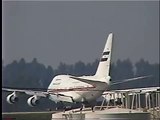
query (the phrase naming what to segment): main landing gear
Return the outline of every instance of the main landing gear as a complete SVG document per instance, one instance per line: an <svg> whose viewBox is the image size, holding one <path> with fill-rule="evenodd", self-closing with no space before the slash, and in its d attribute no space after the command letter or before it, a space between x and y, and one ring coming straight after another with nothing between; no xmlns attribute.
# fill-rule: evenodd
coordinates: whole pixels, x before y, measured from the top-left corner
<svg viewBox="0 0 160 120"><path fill-rule="evenodd" d="M94 106L96 106L96 101L91 101L93 102L88 103L90 102L82 102L81 104L80 111L81 111L86 107L91 107L92 112L94 112Z"/></svg>

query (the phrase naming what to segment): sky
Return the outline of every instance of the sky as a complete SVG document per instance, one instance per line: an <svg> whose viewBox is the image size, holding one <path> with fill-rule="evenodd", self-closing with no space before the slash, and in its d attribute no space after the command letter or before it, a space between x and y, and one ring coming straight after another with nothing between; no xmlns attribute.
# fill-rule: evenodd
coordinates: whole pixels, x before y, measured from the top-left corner
<svg viewBox="0 0 160 120"><path fill-rule="evenodd" d="M2 6L2 59L5 65L10 63L14 60L18 61L23 57L27 62L31 62L35 57L41 63L47 66L50 65L54 68L58 66L61 61L67 64L73 64L79 61L86 63L90 63L100 58L108 35L112 31L114 35L112 61L115 62L119 59L124 60L128 58L134 63L138 61L142 58L153 64L155 63L159 63L159 5L158 1L100 1L102 2L94 1L46 1L48 2L42 1L3 1Z"/></svg>

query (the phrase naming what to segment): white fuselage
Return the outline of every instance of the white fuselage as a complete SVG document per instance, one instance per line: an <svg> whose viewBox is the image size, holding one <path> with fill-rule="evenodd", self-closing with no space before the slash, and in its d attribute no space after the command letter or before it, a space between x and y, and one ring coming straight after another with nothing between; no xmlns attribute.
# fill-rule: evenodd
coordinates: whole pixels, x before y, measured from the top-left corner
<svg viewBox="0 0 160 120"><path fill-rule="evenodd" d="M105 82L97 82L96 80L96 85L93 80L97 79L96 78L95 76L84 76L80 78L82 78L89 79L87 80L92 80L91 83L88 83L84 82L71 78L73 76L67 75L58 75L53 79L48 88L48 92L52 93L62 94L60 95L50 95L49 98L54 101L58 101L75 102L83 102L87 101L88 102L93 100L101 96L103 92L107 89L109 83L110 82L106 80L106 84ZM72 100L71 98L72 96ZM65 96L62 96L63 95Z"/></svg>

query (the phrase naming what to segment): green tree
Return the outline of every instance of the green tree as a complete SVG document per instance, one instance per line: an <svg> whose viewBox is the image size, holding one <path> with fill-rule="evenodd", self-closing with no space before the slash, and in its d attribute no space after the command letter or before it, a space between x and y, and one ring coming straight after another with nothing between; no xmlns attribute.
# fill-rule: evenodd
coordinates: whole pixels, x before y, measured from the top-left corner
<svg viewBox="0 0 160 120"><path fill-rule="evenodd" d="M79 61L80 62L76 62L74 66L74 75L78 76L85 75L86 71L85 68L85 64L83 62Z"/></svg>

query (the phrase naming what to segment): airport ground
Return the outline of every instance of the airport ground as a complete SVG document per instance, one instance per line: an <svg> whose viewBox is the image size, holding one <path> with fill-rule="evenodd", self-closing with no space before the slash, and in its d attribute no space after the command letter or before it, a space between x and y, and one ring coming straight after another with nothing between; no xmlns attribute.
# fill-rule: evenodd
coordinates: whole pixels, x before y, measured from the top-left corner
<svg viewBox="0 0 160 120"><path fill-rule="evenodd" d="M48 111L46 112L16 112L6 113L2 113L2 120L51 120L52 114L56 112L54 111Z"/></svg>

